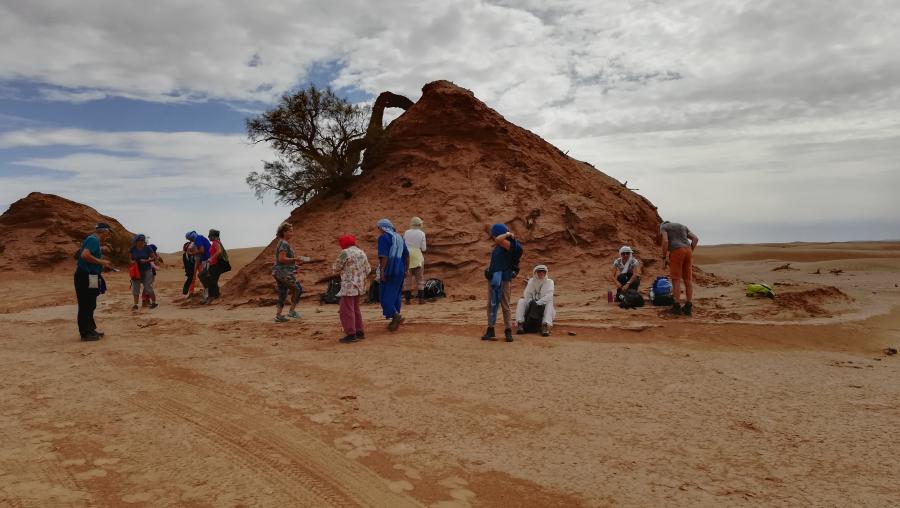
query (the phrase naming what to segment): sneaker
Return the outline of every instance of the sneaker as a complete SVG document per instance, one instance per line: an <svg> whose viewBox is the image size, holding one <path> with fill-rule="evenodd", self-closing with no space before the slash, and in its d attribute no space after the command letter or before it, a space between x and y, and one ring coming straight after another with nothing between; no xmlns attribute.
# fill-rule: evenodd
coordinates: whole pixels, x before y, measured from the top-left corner
<svg viewBox="0 0 900 508"><path fill-rule="evenodd" d="M290 320L288 318L282 315L277 315L274 320L274 322L278 323L282 323L287 322Z"/></svg>
<svg viewBox="0 0 900 508"><path fill-rule="evenodd" d="M340 343L344 343L347 344L357 342L357 340L359 340L356 335L352 334L349 334L340 339L339 340Z"/></svg>
<svg viewBox="0 0 900 508"><path fill-rule="evenodd" d="M364 332L360 331L359 331L357 332L356 332L355 336L357 340L363 340L365 339L365 335Z"/></svg>
<svg viewBox="0 0 900 508"><path fill-rule="evenodd" d="M93 330L95 331L91 332L97 335L102 338L103 337L105 336L104 332L97 330Z"/></svg>
<svg viewBox="0 0 900 508"><path fill-rule="evenodd" d="M391 331L396 331L399 327L402 321L402 317L399 313L394 315L392 319L387 328Z"/></svg>
<svg viewBox="0 0 900 508"><path fill-rule="evenodd" d="M484 340L494 341L498 340L496 339L494 327L493 327L488 326L485 333L481 338L481 340Z"/></svg>
<svg viewBox="0 0 900 508"><path fill-rule="evenodd" d="M516 334L521 335L526 333L524 326L522 324L518 324L520 325L517 325Z"/></svg>
<svg viewBox="0 0 900 508"><path fill-rule="evenodd" d="M132 306L132 310L134 311L137 311L139 308L137 304L135 304Z"/></svg>
<svg viewBox="0 0 900 508"><path fill-rule="evenodd" d="M513 342L512 330L510 328L506 328L504 331L505 341L508 342Z"/></svg>
<svg viewBox="0 0 900 508"><path fill-rule="evenodd" d="M100 340L101 336L97 333L96 332L92 332L88 334L81 337L81 341L95 341Z"/></svg>
<svg viewBox="0 0 900 508"><path fill-rule="evenodd" d="M150 310L151 309L156 309L159 305L158 303L154 302L149 305Z"/></svg>
<svg viewBox="0 0 900 508"><path fill-rule="evenodd" d="M300 319L301 317L300 313L296 312L298 311L292 310L294 311L289 311L287 314L288 317L296 319Z"/></svg>
<svg viewBox="0 0 900 508"><path fill-rule="evenodd" d="M679 303L677 303L677 302L673 304L671 311L674 315L681 315L682 313L682 309Z"/></svg>
<svg viewBox="0 0 900 508"><path fill-rule="evenodd" d="M542 330L541 335L544 337L549 337L550 335L550 327L547 323L543 323L542 326Z"/></svg>
<svg viewBox="0 0 900 508"><path fill-rule="evenodd" d="M691 316L692 314L692 302L686 302L683 307L682 310L683 315L687 316Z"/></svg>

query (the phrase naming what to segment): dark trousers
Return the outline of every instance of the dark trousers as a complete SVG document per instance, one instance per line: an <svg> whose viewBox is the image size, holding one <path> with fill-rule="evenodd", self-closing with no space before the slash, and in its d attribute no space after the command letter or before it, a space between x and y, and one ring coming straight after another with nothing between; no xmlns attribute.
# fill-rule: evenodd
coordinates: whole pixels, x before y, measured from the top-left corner
<svg viewBox="0 0 900 508"><path fill-rule="evenodd" d="M96 307L99 290L89 288L88 273L85 271L77 270L74 275L74 283L78 305L77 321L80 334L83 337L95 331L97 327L93 315Z"/></svg>
<svg viewBox="0 0 900 508"><path fill-rule="evenodd" d="M618 274L617 279L619 285L623 285L631 278L632 274L631 272L624 274ZM626 290L630 289L637 290L639 289L640 281L640 276L634 278L634 280L629 286L625 288ZM616 296L616 301L619 302L619 295L621 294L621 290L617 289Z"/></svg>
<svg viewBox="0 0 900 508"><path fill-rule="evenodd" d="M201 275L200 280L207 289L209 294L209 298L220 298L220 289L218 283L219 279L222 274L219 264L209 265L207 269L199 274Z"/></svg>

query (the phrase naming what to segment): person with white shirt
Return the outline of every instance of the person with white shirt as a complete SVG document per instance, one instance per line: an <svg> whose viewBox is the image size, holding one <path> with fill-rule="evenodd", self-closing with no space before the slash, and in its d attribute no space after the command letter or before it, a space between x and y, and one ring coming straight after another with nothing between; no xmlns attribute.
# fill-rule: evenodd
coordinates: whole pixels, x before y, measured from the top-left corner
<svg viewBox="0 0 900 508"><path fill-rule="evenodd" d="M417 298L419 303L424 303L424 287L425 283L424 272L424 253L426 250L426 235L422 229L423 225L423 220L418 217L412 217L410 229L405 230L403 237L410 255L409 262L409 276L405 278L404 293L406 303L409 304L411 300L413 285L417 288Z"/></svg>
<svg viewBox="0 0 900 508"><path fill-rule="evenodd" d="M640 288L641 262L634 257L634 252L630 246L624 245L619 250L619 256L613 262L612 278L617 287L615 301L619 302L623 293L627 290L632 289L636 291Z"/></svg>
<svg viewBox="0 0 900 508"><path fill-rule="evenodd" d="M533 276L528 281L522 298L518 301L516 313L517 334L525 334L526 315L532 302L537 306L543 306L543 312L541 322L541 334L545 337L549 336L552 328L555 315L555 309L553 303L555 283L548 275L548 269L546 265L536 265L533 270Z"/></svg>

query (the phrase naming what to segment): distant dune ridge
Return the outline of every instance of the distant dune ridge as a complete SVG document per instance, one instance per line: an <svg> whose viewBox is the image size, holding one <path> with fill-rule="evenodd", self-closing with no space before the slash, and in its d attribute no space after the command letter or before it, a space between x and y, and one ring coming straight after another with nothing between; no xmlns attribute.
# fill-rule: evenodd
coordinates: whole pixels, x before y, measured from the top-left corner
<svg viewBox="0 0 900 508"><path fill-rule="evenodd" d="M337 237L343 233L354 233L371 259L376 256L377 220L387 216L402 233L413 215L423 218L428 239L426 276L443 278L453 294L478 292L482 286L484 270L491 246L482 228L485 223L506 222L524 243L523 273L528 274L533 264L549 263L551 276L565 276L567 283L585 287L602 281L605 288L612 260L621 244L630 244L647 264L661 268L655 237L660 218L653 204L587 163L575 160L530 131L514 125L467 90L447 81L435 81L424 86L422 98L388 126L383 144L365 153L365 174L350 185L348 198L342 194L317 197L293 211L288 221L295 225L294 247L298 254L312 256L313 262L300 266L300 280L306 285L319 284L330 275L330 262L338 253ZM252 297L272 294L270 268L274 258L274 240L255 260L235 275L224 291L228 297Z"/></svg>
<svg viewBox="0 0 900 508"><path fill-rule="evenodd" d="M106 222L113 230L113 236L103 252L120 265L127 264L127 251L133 234L114 218L101 214L91 207L51 194L32 192L27 196L15 202L0 217L0 271L14 270L44 271L62 268L73 269L74 261L73 256L86 236L92 232L97 222Z"/></svg>

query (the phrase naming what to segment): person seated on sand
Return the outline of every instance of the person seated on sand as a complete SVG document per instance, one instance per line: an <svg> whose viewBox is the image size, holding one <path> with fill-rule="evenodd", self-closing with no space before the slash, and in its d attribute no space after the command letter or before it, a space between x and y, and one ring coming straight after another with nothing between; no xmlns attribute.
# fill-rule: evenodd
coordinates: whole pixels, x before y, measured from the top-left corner
<svg viewBox="0 0 900 508"><path fill-rule="evenodd" d="M488 341L496 341L495 327L498 309L502 311L505 326L504 335L507 342L513 342L509 301L510 297L510 282L517 274L518 264L522 254L523 250L519 243L506 225L497 223L491 226L486 223L484 227L494 245L491 255L489 266L485 273L488 283L488 291L487 314L488 325L485 333L480 339Z"/></svg>
<svg viewBox="0 0 900 508"><path fill-rule="evenodd" d="M619 250L619 256L613 261L612 278L617 287L615 301L620 301L624 292L629 289L637 291L640 285L641 265L640 261L635 257L631 247L624 245Z"/></svg>
<svg viewBox="0 0 900 508"><path fill-rule="evenodd" d="M536 265L533 270L533 275L528 281L522 298L518 301L516 313L517 335L526 333L525 327L526 315L532 302L538 306L543 306L541 325L541 334L545 337L549 336L553 325L553 320L555 313L553 302L555 283L548 275L548 269L546 265Z"/></svg>
<svg viewBox="0 0 900 508"><path fill-rule="evenodd" d="M339 316L345 335L339 342L344 343L352 343L365 338L363 321L360 309L360 300L366 293L366 283L371 267L366 254L356 246L356 237L347 233L339 238L339 244L342 249L332 267L333 273L340 273L341 287L338 295L340 299Z"/></svg>
<svg viewBox="0 0 900 508"><path fill-rule="evenodd" d="M669 267L673 290L674 301L672 309L672 314L692 316L692 297L693 293L692 280L692 254L698 243L698 237L684 225L663 220L659 229L659 242L662 248L662 253L665 263ZM683 280L685 291L685 302L682 308L681 303L681 284Z"/></svg>

